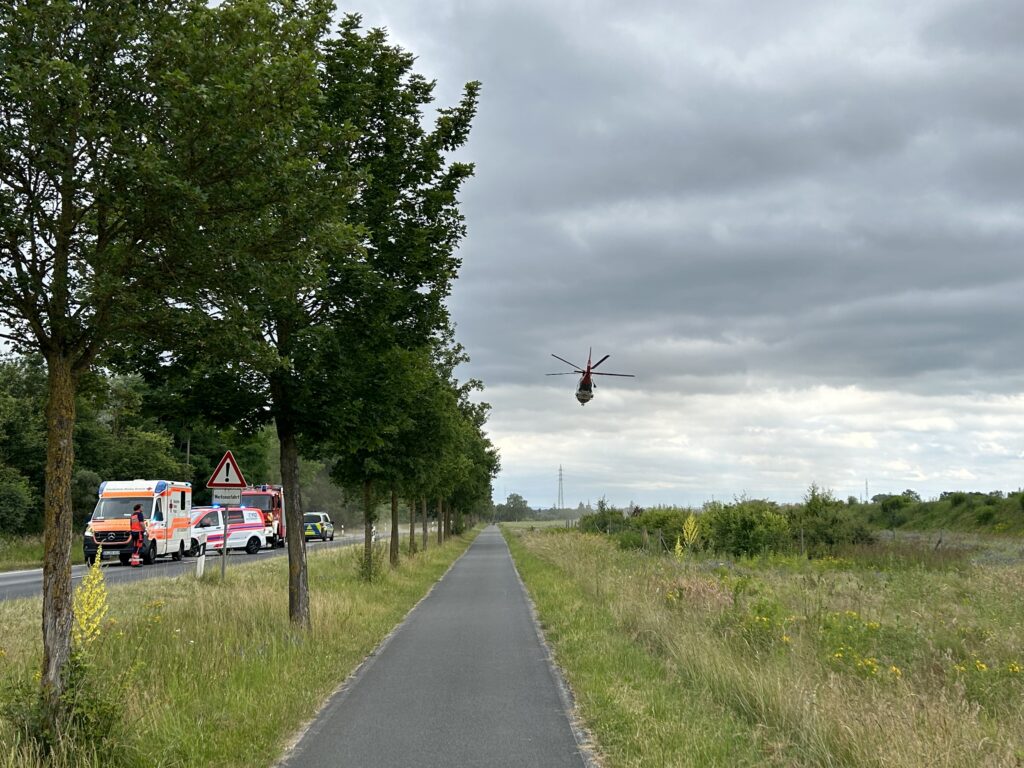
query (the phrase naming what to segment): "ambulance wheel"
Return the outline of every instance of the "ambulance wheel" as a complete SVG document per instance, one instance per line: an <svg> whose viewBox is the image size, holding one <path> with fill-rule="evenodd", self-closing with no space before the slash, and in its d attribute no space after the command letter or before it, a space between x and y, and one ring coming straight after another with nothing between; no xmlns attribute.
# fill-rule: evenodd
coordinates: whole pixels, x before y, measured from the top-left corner
<svg viewBox="0 0 1024 768"><path fill-rule="evenodd" d="M177 552L172 554L172 560L177 561L181 561L185 554L185 546L183 541L179 543L179 548Z"/></svg>
<svg viewBox="0 0 1024 768"><path fill-rule="evenodd" d="M122 565L127 566L129 565L131 557L131 553L119 553L119 560Z"/></svg>
<svg viewBox="0 0 1024 768"><path fill-rule="evenodd" d="M149 565L153 564L157 557L157 546L155 541L152 541L148 548L144 549L142 555L142 560L144 564Z"/></svg>
<svg viewBox="0 0 1024 768"><path fill-rule="evenodd" d="M276 546L279 548L284 548L286 545L286 539L282 537L277 538Z"/></svg>
<svg viewBox="0 0 1024 768"><path fill-rule="evenodd" d="M200 553L200 545L197 539L192 538L190 543L190 547L187 554L191 557L198 557Z"/></svg>
<svg viewBox="0 0 1024 768"><path fill-rule="evenodd" d="M261 548L261 544L258 538L253 537L248 540L245 549L246 553L252 555L257 554Z"/></svg>

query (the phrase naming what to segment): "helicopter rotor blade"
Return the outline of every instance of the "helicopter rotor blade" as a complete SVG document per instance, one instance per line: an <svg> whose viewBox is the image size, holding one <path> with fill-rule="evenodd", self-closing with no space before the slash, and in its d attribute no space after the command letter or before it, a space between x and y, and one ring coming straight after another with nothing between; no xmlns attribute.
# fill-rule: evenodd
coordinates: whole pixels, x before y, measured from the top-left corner
<svg viewBox="0 0 1024 768"><path fill-rule="evenodd" d="M581 374L583 371L575 371L571 372L548 373L544 374L547 376L570 375L574 375Z"/></svg>
<svg viewBox="0 0 1024 768"><path fill-rule="evenodd" d="M623 377L628 377L633 378L636 376L632 374L624 374L610 373L596 372L592 371L591 374L594 375L608 376Z"/></svg>
<svg viewBox="0 0 1024 768"><path fill-rule="evenodd" d="M573 368L578 370L582 367L577 364L573 363L559 356L552 353L551 356L571 366Z"/></svg>
<svg viewBox="0 0 1024 768"><path fill-rule="evenodd" d="M610 357L610 354L608 354L603 357L595 363L594 363L590 366L592 370L599 366L599 365Z"/></svg>

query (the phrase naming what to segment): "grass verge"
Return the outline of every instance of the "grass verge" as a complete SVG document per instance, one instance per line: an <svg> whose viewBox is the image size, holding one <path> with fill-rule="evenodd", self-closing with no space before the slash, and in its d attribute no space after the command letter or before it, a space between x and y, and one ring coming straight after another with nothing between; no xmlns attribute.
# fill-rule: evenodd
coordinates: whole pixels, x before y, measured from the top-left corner
<svg viewBox="0 0 1024 768"><path fill-rule="evenodd" d="M913 557L808 560L786 556L726 562L692 555L679 559L620 550L608 538L571 531L505 531L516 563L534 599L547 636L607 766L905 766L914 768L1024 765L1024 606L1018 598L1024 588L1024 564L990 566L955 557L939 562Z"/></svg>
<svg viewBox="0 0 1024 768"><path fill-rule="evenodd" d="M16 570L41 568L43 561L43 538L41 534L36 536L0 537L0 572ZM84 563L84 556L80 534L73 542L71 555L73 564L79 564Z"/></svg>
<svg viewBox="0 0 1024 768"><path fill-rule="evenodd" d="M130 727L119 735L116 745L97 755L83 744L77 754L60 758L67 768L90 766L268 766L276 760L296 728L313 716L322 702L386 636L467 547L476 532L408 558L376 584L366 584L357 579L360 546L309 554L309 573L313 629L308 635L291 629L287 617L287 562L284 557L229 570L226 583L220 583L218 571L199 581L193 578L157 579L108 589L110 609L92 661L97 679L115 686L129 680L123 709ZM30 679L40 664L38 598L0 602L0 679L7 681ZM0 720L0 767L47 765L18 742L11 726Z"/></svg>

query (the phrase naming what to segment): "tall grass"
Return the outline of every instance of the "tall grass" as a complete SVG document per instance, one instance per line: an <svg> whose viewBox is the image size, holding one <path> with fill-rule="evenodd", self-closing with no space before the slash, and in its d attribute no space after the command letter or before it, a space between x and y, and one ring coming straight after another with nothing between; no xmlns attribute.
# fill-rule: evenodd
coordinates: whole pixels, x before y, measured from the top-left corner
<svg viewBox="0 0 1024 768"><path fill-rule="evenodd" d="M43 562L43 535L27 535L25 536L6 537L0 536L0 571L40 568ZM71 555L73 564L84 563L84 556L80 538L73 542Z"/></svg>
<svg viewBox="0 0 1024 768"><path fill-rule="evenodd" d="M930 555L910 556L898 549L815 561L782 557L723 563L690 555L679 559L622 551L604 537L574 533L509 533L517 564L538 605L537 609L609 766L753 764L934 767L1015 766L1024 763L1024 612L1024 564L976 566L955 555L944 561Z"/></svg>
<svg viewBox="0 0 1024 768"><path fill-rule="evenodd" d="M273 764L296 728L315 713L321 703L379 643L463 551L472 535L407 559L378 583L366 584L358 578L360 548L346 548L310 554L309 569L313 630L308 635L293 629L287 619L287 564L284 557L229 570L225 584L216 572L199 581L191 577L152 580L109 588L110 614L93 649L98 679L130 681L123 709L129 727L120 743L96 756L84 744L81 755L60 754L54 764L75 768L101 764L105 766L256 766ZM0 641L0 680L30 678L39 665L39 600L0 601L0 623L5 629ZM0 766L43 766L40 756L18 741L10 725L0 722Z"/></svg>

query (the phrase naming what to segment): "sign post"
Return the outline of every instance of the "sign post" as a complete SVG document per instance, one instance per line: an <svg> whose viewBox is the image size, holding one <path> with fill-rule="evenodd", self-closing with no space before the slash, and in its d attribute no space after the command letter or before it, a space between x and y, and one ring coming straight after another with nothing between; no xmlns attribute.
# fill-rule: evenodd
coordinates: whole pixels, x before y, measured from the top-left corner
<svg viewBox="0 0 1024 768"><path fill-rule="evenodd" d="M223 524L222 557L221 566L222 582L226 577L226 560L228 553L228 544L230 531L228 511L227 507L240 505L241 490L247 486L246 482L231 451L229 449L221 459L206 486L213 491L213 502L222 506Z"/></svg>

